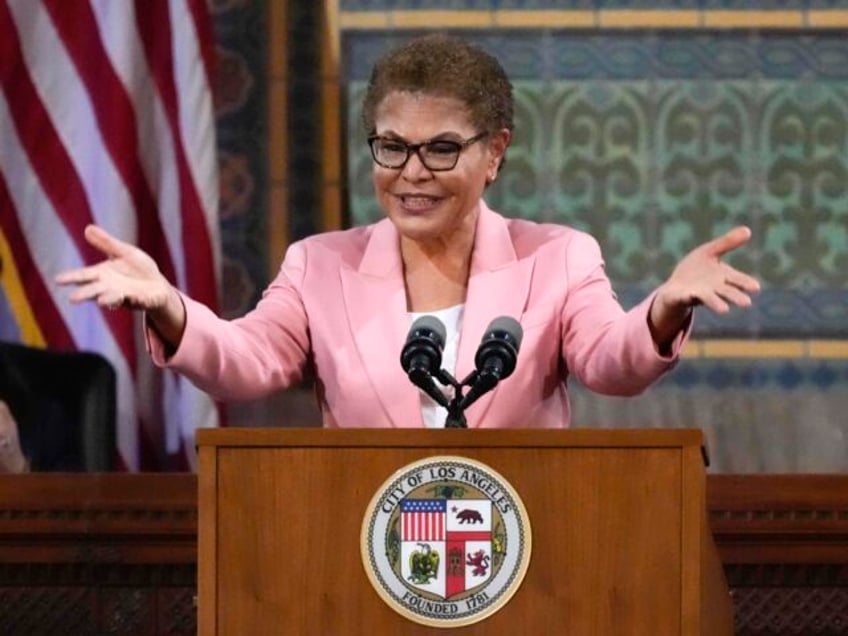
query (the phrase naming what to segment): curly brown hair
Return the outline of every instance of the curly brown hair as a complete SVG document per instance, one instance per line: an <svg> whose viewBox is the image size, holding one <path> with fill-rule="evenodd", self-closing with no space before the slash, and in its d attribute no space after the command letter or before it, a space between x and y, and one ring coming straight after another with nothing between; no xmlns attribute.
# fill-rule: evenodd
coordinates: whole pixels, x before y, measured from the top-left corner
<svg viewBox="0 0 848 636"><path fill-rule="evenodd" d="M497 59L479 47L456 36L440 33L434 33L415 38L384 55L374 66L363 103L362 119L367 135L376 133L376 110L386 96L393 92L400 91L455 98L467 106L472 124L479 130L492 133L505 128L512 131L514 109L511 83Z"/></svg>

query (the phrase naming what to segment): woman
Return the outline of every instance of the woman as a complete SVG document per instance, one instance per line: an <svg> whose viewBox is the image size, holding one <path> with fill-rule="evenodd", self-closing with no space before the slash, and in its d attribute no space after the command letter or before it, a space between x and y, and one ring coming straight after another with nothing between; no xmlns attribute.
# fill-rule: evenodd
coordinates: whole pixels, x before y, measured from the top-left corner
<svg viewBox="0 0 848 636"><path fill-rule="evenodd" d="M410 427L443 425L445 413L410 383L397 360L411 322L418 314L435 313L447 324L446 367L461 379L474 369L474 352L488 323L496 316L513 316L523 324L524 336L515 373L467 409L468 427L563 427L570 423L566 381L571 373L592 390L621 396L639 393L674 365L691 324L692 307L701 304L723 314L731 304L747 308L759 283L719 261L723 254L748 242L750 231L742 226L694 250L680 262L668 280L638 306L625 313L613 295L596 240L571 228L506 219L487 207L482 193L498 176L513 130L512 86L495 58L459 39L430 34L389 53L374 67L364 104L364 120L374 161L373 186L387 218L370 226L314 236L290 246L278 275L252 313L229 323L170 286L148 255L92 226L86 229L86 239L110 258L100 264L61 274L57 281L78 286L70 299L145 310L147 319L147 341L154 360L186 374L201 388L224 399L250 399L295 384L311 366L326 427Z"/></svg>

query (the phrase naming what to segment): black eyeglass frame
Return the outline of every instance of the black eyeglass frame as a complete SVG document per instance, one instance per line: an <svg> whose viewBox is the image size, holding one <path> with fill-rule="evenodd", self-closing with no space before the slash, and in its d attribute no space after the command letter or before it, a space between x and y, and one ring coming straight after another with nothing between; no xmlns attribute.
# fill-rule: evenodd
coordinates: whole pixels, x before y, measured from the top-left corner
<svg viewBox="0 0 848 636"><path fill-rule="evenodd" d="M415 144L410 144L400 139L373 134L367 138L373 161L382 167L389 169L401 170L405 167L413 153L417 155L423 166L431 172L443 172L453 170L456 166L462 153L466 148L488 136L488 132L484 131L467 139L458 141L450 139L432 139ZM431 168L419 150L431 144L450 144L456 146L456 152L453 164L449 167ZM398 165L388 165L383 163L378 159L375 145L376 141L390 141L404 146L406 150L406 155L403 161Z"/></svg>

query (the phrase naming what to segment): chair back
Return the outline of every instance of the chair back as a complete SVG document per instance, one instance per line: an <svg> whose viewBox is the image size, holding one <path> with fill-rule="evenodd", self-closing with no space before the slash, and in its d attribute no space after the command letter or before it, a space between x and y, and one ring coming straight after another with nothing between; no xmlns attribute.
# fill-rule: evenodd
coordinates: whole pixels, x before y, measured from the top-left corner
<svg viewBox="0 0 848 636"><path fill-rule="evenodd" d="M75 471L98 472L111 470L116 466L116 373L111 363L102 355L91 352L70 352L40 349L16 344L0 343L0 398L7 402L18 424L22 446L34 471Z"/></svg>

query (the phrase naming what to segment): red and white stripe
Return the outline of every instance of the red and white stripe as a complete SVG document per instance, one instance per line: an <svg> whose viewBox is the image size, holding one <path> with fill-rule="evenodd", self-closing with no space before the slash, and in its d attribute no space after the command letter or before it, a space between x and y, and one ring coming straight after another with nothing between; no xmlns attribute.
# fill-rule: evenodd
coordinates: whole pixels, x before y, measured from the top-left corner
<svg viewBox="0 0 848 636"><path fill-rule="evenodd" d="M403 541L444 541L445 537L444 512L402 512L402 529L401 533Z"/></svg>
<svg viewBox="0 0 848 636"><path fill-rule="evenodd" d="M122 239L137 244L155 259L165 275L188 294L216 309L220 259L217 214L218 192L214 120L210 78L212 42L204 0L73 0L0 0L0 229L10 246L28 303L47 345L56 348L99 351L112 361L118 373L119 451L127 470L176 469L192 466L194 428L218 424L218 411L213 401L182 378L153 369L140 341L139 317L127 312L103 312L94 305L73 306L51 281L59 271L97 262L102 257L83 241L83 228L93 221Z"/></svg>

